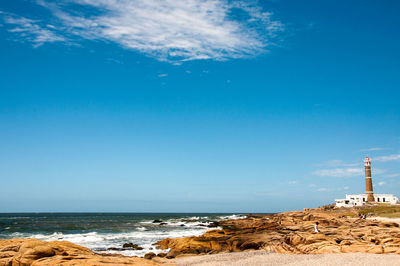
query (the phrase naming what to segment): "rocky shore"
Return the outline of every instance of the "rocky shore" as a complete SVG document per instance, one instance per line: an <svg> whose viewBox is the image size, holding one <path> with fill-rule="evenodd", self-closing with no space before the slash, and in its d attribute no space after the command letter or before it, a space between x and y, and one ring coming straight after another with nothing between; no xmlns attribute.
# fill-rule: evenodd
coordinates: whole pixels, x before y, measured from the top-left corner
<svg viewBox="0 0 400 266"><path fill-rule="evenodd" d="M118 255L98 254L86 248L64 241L47 242L29 239L22 239L0 240L0 265L104 265L108 264L117 265L154 265L167 263L175 264L174 258L190 255L225 253L257 250L268 253L295 254L310 254L351 253L400 254L400 228L398 223L394 222L354 218L357 210L336 210L313 209L309 210L298 211L267 215L249 215L244 219L232 220L219 222L218 226L223 229L211 230L200 236L171 239L165 239L154 244L162 249L170 249L163 259L153 255L146 256L147 259ZM314 233L314 223L319 221L320 233Z"/></svg>
<svg viewBox="0 0 400 266"><path fill-rule="evenodd" d="M234 220L220 222L219 226L223 228L222 230L212 230L198 237L192 237L162 240L156 244L163 249L169 248L168 258L175 257L184 254L211 254L223 252L236 252L250 250L263 250L276 253L291 254L315 254L359 252L380 254L393 253L400 254L400 231L399 224L394 222L386 222L353 218L353 213L348 214L349 210L332 210L314 209L310 210L289 212L270 215L250 215L246 219ZM314 233L314 223L319 222L320 233Z"/></svg>
<svg viewBox="0 0 400 266"><path fill-rule="evenodd" d="M13 265L23 266L34 265L32 266L47 265L85 265L89 266L96 265L158 265L150 260L134 257L126 257L121 255L109 254L98 254L84 247L65 241L53 241L49 242L32 239L6 239L4 240L0 240L0 266L15 266Z"/></svg>

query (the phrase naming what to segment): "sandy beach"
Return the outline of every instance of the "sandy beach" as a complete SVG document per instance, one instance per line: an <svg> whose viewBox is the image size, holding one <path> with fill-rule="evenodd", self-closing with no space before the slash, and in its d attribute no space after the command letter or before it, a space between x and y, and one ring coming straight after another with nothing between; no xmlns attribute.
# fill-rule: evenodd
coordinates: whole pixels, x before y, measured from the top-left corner
<svg viewBox="0 0 400 266"><path fill-rule="evenodd" d="M216 266L225 265L239 266L273 265L293 265L300 266L339 265L348 265L357 266L366 265L370 266L375 265L379 266L388 265L400 265L400 255L392 254L373 254L357 253L335 254L329 254L307 255L303 254L299 255L270 253L263 251L250 251L248 252L244 252L208 255L184 257L176 260L177 265L186 266Z"/></svg>

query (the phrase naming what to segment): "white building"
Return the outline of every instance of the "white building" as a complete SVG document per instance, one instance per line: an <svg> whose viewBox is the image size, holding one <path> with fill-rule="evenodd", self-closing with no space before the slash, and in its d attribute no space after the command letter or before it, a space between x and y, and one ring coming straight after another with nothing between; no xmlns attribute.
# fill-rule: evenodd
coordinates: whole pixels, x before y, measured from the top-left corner
<svg viewBox="0 0 400 266"><path fill-rule="evenodd" d="M347 207L362 206L366 204L367 196L366 194L355 194L351 195L346 195L346 199L337 199L335 200L336 204L336 207ZM374 194L374 198L375 202L380 203L397 204L398 202L398 198L391 194Z"/></svg>

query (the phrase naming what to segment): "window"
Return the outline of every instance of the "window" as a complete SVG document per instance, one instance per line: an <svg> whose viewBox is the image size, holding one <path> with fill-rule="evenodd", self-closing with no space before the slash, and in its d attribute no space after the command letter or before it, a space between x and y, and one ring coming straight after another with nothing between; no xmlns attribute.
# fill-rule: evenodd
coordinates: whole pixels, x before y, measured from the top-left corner
<svg viewBox="0 0 400 266"><path fill-rule="evenodd" d="M380 198L377 198L377 201L380 202Z"/></svg>
<svg viewBox="0 0 400 266"><path fill-rule="evenodd" d="M385 202L385 198L382 198L382 201Z"/></svg>

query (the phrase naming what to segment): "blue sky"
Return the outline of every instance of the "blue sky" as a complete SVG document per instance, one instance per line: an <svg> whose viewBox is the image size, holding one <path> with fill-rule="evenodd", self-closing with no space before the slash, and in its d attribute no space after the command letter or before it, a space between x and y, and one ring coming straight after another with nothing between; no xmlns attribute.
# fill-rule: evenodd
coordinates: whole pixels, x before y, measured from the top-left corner
<svg viewBox="0 0 400 266"><path fill-rule="evenodd" d="M183 1L72 0L68 1L32 0L8 0L0 2L0 183L0 212L39 211L268 212L299 209L327 204L347 194L364 192L363 159L367 154L372 158L374 192L399 194L400 188L400 67L399 2L395 1L227 1L221 0Z"/></svg>

